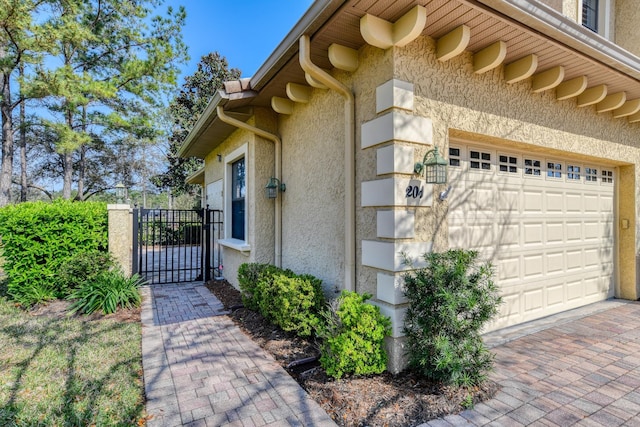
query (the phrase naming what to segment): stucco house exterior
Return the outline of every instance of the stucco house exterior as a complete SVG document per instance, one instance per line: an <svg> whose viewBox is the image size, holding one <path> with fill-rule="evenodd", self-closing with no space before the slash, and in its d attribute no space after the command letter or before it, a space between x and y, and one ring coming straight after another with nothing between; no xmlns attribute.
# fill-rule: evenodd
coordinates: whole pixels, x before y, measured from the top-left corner
<svg viewBox="0 0 640 427"><path fill-rule="evenodd" d="M224 277L237 287L237 269L242 262L266 262L322 278L327 294L346 289L373 294L372 300L394 323L388 345L392 372L403 367L402 325L406 302L402 293L403 254L414 260L414 267L421 267L421 253L471 247L493 262L504 301L500 317L490 328L499 329L609 298L639 299L636 260L640 240L637 229L640 151L640 7L635 0L317 0L252 78L227 83L215 96L186 139L179 155L204 158L206 166L191 179L204 185L208 206L224 210ZM429 185L413 166L436 147L447 163L447 182ZM275 199L266 196L268 183Z"/></svg>

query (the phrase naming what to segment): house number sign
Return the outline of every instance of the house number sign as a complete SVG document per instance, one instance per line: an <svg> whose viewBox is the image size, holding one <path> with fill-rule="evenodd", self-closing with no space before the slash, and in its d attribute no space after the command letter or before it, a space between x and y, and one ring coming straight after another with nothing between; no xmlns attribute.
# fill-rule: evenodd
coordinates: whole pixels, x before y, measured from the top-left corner
<svg viewBox="0 0 640 427"><path fill-rule="evenodd" d="M408 199L418 199L422 198L424 190L423 186L414 185L410 185L406 187L405 193L405 197Z"/></svg>

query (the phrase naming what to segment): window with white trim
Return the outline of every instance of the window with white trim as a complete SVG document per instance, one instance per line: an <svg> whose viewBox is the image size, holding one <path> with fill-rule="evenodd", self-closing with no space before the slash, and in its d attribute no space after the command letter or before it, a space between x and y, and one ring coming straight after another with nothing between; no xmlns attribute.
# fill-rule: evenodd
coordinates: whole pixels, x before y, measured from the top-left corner
<svg viewBox="0 0 640 427"><path fill-rule="evenodd" d="M471 169L491 170L491 154L488 152L484 152L476 150L470 150L470 162L469 164Z"/></svg>
<svg viewBox="0 0 640 427"><path fill-rule="evenodd" d="M461 163L460 152L460 148L453 147L449 147L449 166L456 167L460 167Z"/></svg>
<svg viewBox="0 0 640 427"><path fill-rule="evenodd" d="M584 27L608 39L612 39L613 33L611 22L613 12L612 9L612 0L581 0L578 4L579 21Z"/></svg>
<svg viewBox="0 0 640 427"><path fill-rule="evenodd" d="M597 182L598 180L598 170L594 168L589 167L585 167L585 178L586 182Z"/></svg>
<svg viewBox="0 0 640 427"><path fill-rule="evenodd" d="M580 171L581 171L581 167L576 165L567 165L567 179L572 180L580 180L581 176Z"/></svg>
<svg viewBox="0 0 640 427"><path fill-rule="evenodd" d="M244 157L235 161L231 165L232 170L231 185L231 238L245 241L245 225L246 221L245 210L246 183L245 162L245 158Z"/></svg>
<svg viewBox="0 0 640 427"><path fill-rule="evenodd" d="M599 12L599 0L582 0L582 25L587 28L597 33L599 32L599 24L598 20Z"/></svg>
<svg viewBox="0 0 640 427"><path fill-rule="evenodd" d="M524 174L530 176L541 176L541 161L538 159L529 159L525 158L524 161Z"/></svg>
<svg viewBox="0 0 640 427"><path fill-rule="evenodd" d="M248 145L245 144L224 157L224 162L225 166L224 179L224 238L219 241L221 245L242 251L246 251L250 250L248 242L249 234L247 216L247 186L246 173L248 165L247 162Z"/></svg>
<svg viewBox="0 0 640 427"><path fill-rule="evenodd" d="M613 171L611 170L602 170L602 174L601 182L609 184L609 183L613 183Z"/></svg>
<svg viewBox="0 0 640 427"><path fill-rule="evenodd" d="M549 161L547 163L547 177L550 178L562 178L562 163L561 163Z"/></svg>
<svg viewBox="0 0 640 427"><path fill-rule="evenodd" d="M512 174L518 173L518 158L514 156L500 154L498 159L499 163L499 171Z"/></svg>

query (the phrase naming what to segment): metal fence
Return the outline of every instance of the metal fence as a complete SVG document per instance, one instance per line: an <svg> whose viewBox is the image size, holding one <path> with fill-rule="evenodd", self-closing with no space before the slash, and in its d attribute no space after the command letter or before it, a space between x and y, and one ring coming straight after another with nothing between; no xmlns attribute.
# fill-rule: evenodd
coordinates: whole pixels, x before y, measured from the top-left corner
<svg viewBox="0 0 640 427"><path fill-rule="evenodd" d="M150 284L187 282L201 280L208 280L214 275L218 275L222 264L221 251L218 242L222 232L222 211L205 209L189 210L136 208L134 212L134 227L133 231L134 261L133 271L141 274Z"/></svg>

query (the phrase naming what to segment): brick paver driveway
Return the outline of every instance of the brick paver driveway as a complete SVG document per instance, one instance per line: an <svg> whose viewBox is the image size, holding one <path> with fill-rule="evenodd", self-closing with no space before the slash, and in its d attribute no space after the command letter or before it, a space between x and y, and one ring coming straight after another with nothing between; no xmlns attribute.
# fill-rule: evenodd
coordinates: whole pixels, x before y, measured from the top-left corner
<svg viewBox="0 0 640 427"><path fill-rule="evenodd" d="M516 330L507 330L489 334L486 338L490 345L498 343L493 349L496 354L496 371L491 377L502 386L495 398L460 414L429 422L427 426L473 425L508 426L532 425L547 426L640 426L640 303L614 300L595 304L583 309L529 324Z"/></svg>

